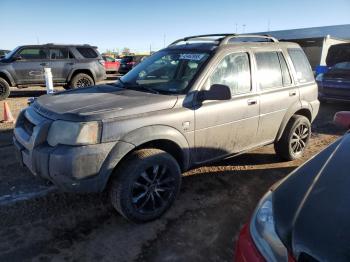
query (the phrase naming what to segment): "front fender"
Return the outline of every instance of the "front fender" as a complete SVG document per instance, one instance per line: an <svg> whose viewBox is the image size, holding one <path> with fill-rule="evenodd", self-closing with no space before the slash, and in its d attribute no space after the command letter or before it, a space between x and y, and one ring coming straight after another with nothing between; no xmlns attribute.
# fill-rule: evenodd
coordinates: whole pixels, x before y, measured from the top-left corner
<svg viewBox="0 0 350 262"><path fill-rule="evenodd" d="M171 141L178 145L182 149L183 155L183 166L185 170L189 167L190 158L190 154L189 150L190 150L188 141L186 139L183 134L173 127L160 125L151 125L153 126L148 126L137 129L131 132L124 136L121 140L134 145L137 147L148 142L159 140L166 140Z"/></svg>
<svg viewBox="0 0 350 262"><path fill-rule="evenodd" d="M157 125L153 126L149 126L140 128L132 131L121 137L111 151L101 167L100 174L102 181L102 190L106 187L108 181L114 169L127 154L139 146L148 142L159 140L166 140L171 141L175 143L182 149L183 155L183 165L186 170L189 166L190 158L189 150L189 146L187 141L185 137L177 130L171 127L167 126L160 126Z"/></svg>
<svg viewBox="0 0 350 262"><path fill-rule="evenodd" d="M99 173L101 184L100 190L102 191L104 190L111 175L114 169L121 160L124 157L136 147L133 144L121 141L118 141L115 146L114 146L110 152L102 165Z"/></svg>
<svg viewBox="0 0 350 262"><path fill-rule="evenodd" d="M9 85L10 83L10 86L15 86L15 82L13 78L9 72L5 70L0 70L0 78L2 73L4 76L5 74L6 78L10 81Z"/></svg>

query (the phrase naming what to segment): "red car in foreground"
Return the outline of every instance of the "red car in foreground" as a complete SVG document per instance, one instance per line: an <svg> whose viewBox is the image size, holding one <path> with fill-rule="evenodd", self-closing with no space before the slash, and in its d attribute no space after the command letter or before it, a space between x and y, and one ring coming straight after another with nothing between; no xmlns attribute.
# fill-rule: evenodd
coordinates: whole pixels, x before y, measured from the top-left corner
<svg viewBox="0 0 350 262"><path fill-rule="evenodd" d="M350 261L350 211L349 207L350 199L350 182L349 161L350 131L344 135L290 174L271 188L260 201L253 214L250 222L244 226L240 233L236 247L235 262L285 261L311 262L320 261ZM333 119L336 123L348 129L350 128L350 112L338 112Z"/></svg>
<svg viewBox="0 0 350 262"><path fill-rule="evenodd" d="M113 57L107 56L102 56L104 61L104 66L107 73L112 72L118 72L120 66L120 62L115 60Z"/></svg>

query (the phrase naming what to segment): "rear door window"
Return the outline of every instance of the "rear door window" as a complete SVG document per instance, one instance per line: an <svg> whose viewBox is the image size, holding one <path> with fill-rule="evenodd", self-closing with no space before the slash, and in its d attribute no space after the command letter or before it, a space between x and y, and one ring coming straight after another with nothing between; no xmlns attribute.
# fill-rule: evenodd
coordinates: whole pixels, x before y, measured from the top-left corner
<svg viewBox="0 0 350 262"><path fill-rule="evenodd" d="M52 60L59 59L67 59L69 58L69 54L68 49L64 48L52 48L54 49L50 49L50 59L54 59Z"/></svg>
<svg viewBox="0 0 350 262"><path fill-rule="evenodd" d="M77 47L78 52L85 58L97 58L98 56L98 55L94 49L93 48L85 47Z"/></svg>
<svg viewBox="0 0 350 262"><path fill-rule="evenodd" d="M261 90L283 87L283 79L281 69L278 52L258 52L260 53L255 53L255 57L257 66L258 74L258 80L259 86Z"/></svg>
<svg viewBox="0 0 350 262"><path fill-rule="evenodd" d="M23 59L28 60L32 60L47 59L48 57L47 51L45 49L41 48L23 48L19 53L19 54L22 58Z"/></svg>
<svg viewBox="0 0 350 262"><path fill-rule="evenodd" d="M300 49L288 49L288 52L291 58L294 67L296 72L297 81L300 83L304 83L314 81L314 76L311 67L307 58L303 51Z"/></svg>

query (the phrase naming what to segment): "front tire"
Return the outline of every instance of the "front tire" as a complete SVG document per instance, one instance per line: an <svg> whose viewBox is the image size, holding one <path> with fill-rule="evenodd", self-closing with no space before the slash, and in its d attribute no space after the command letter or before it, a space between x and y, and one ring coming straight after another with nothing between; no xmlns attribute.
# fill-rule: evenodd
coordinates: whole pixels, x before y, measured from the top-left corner
<svg viewBox="0 0 350 262"><path fill-rule="evenodd" d="M5 79L1 78L0 79L0 101L3 100L4 100L9 97L10 93L10 87L8 83Z"/></svg>
<svg viewBox="0 0 350 262"><path fill-rule="evenodd" d="M109 189L110 200L115 209L126 218L131 221L138 223L150 221L160 217L173 203L178 195L181 183L181 173L180 168L176 160L169 154L163 150L155 149L144 149L133 152L118 168L115 173Z"/></svg>
<svg viewBox="0 0 350 262"><path fill-rule="evenodd" d="M282 136L279 141L275 142L275 152L283 159L289 161L301 158L308 144L311 134L311 124L309 120L305 117L300 115L294 115L290 120L287 125L284 131Z"/></svg>
<svg viewBox="0 0 350 262"><path fill-rule="evenodd" d="M69 87L67 87L71 89L74 88L79 88L83 87L92 86L94 85L94 80L88 75L84 73L80 73L76 75L75 75L70 82Z"/></svg>

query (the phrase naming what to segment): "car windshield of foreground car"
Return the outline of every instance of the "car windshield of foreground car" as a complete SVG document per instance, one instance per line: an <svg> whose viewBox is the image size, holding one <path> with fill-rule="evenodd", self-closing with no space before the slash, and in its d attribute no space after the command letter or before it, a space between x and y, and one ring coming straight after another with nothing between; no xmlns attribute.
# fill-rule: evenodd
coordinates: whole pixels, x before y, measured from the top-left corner
<svg viewBox="0 0 350 262"><path fill-rule="evenodd" d="M125 88L139 88L141 90L152 90L161 93L181 93L186 89L193 78L203 64L208 59L209 54L205 53L182 51L161 51L153 55L146 59L127 74L120 79L122 84Z"/></svg>

